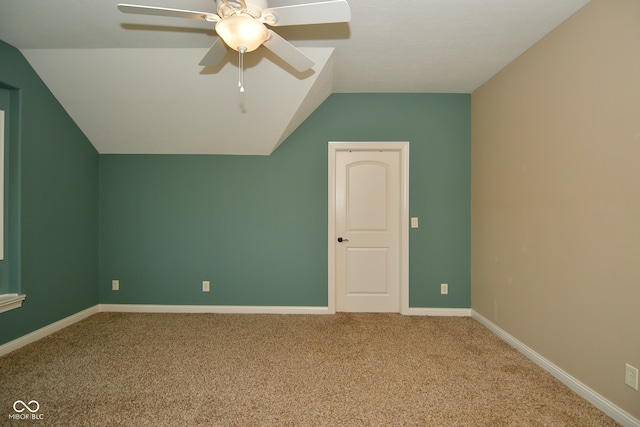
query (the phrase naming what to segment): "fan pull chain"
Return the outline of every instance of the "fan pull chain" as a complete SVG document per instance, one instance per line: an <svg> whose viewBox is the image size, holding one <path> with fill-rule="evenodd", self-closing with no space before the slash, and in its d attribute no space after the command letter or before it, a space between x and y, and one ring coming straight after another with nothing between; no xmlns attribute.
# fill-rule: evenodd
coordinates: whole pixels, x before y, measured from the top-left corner
<svg viewBox="0 0 640 427"><path fill-rule="evenodd" d="M238 84L241 93L245 91L244 86L244 78L243 74L244 60L244 54L246 51L246 47L242 46L238 46L239 58L239 80Z"/></svg>

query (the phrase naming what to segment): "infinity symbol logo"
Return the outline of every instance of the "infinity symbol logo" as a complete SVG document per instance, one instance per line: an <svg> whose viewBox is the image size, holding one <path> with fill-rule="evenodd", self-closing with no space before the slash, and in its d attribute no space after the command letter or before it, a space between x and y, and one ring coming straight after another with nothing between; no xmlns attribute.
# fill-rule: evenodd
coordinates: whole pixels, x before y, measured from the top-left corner
<svg viewBox="0 0 640 427"><path fill-rule="evenodd" d="M32 413L38 412L39 408L39 404L36 400L32 400L25 404L22 400L18 400L14 402L13 407L14 411L20 413L24 411L26 409ZM35 404L35 409L31 409L31 403ZM19 404L23 407L19 409L18 410Z"/></svg>

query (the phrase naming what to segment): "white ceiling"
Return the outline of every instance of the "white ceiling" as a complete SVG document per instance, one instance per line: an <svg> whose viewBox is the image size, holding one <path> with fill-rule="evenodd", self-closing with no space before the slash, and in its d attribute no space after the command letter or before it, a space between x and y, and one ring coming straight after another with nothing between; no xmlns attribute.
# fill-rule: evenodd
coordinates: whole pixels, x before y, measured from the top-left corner
<svg viewBox="0 0 640 427"><path fill-rule="evenodd" d="M589 1L584 0L349 0L353 17L350 23L273 28L317 62L312 71L300 74L262 47L245 57L245 93L238 92L238 61L232 50L219 67L202 67L197 65L215 39L213 24L187 19L123 14L115 8L119 0L0 0L0 39L18 48L100 153L269 154L333 92L415 92L470 93ZM209 12L215 12L215 0L126 0L130 3ZM315 2L319 0L270 0L270 7Z"/></svg>

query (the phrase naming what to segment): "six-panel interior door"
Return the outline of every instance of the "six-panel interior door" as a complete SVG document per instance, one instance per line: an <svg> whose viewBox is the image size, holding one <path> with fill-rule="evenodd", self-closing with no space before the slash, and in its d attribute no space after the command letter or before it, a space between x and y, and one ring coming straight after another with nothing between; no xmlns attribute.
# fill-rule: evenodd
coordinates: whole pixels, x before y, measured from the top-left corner
<svg viewBox="0 0 640 427"><path fill-rule="evenodd" d="M336 151L335 181L336 185L336 212L335 225L337 236L335 243L336 293L336 310L350 312L400 312L400 304L400 153L396 151L354 151Z"/></svg>

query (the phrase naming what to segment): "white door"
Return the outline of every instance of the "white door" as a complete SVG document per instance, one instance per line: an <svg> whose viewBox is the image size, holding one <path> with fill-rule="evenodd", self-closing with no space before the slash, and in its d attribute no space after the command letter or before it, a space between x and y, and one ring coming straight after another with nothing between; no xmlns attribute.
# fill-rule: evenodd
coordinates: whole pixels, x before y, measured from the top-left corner
<svg viewBox="0 0 640 427"><path fill-rule="evenodd" d="M357 312L400 312L401 258L401 150L340 150L335 153L335 285L336 311Z"/></svg>

